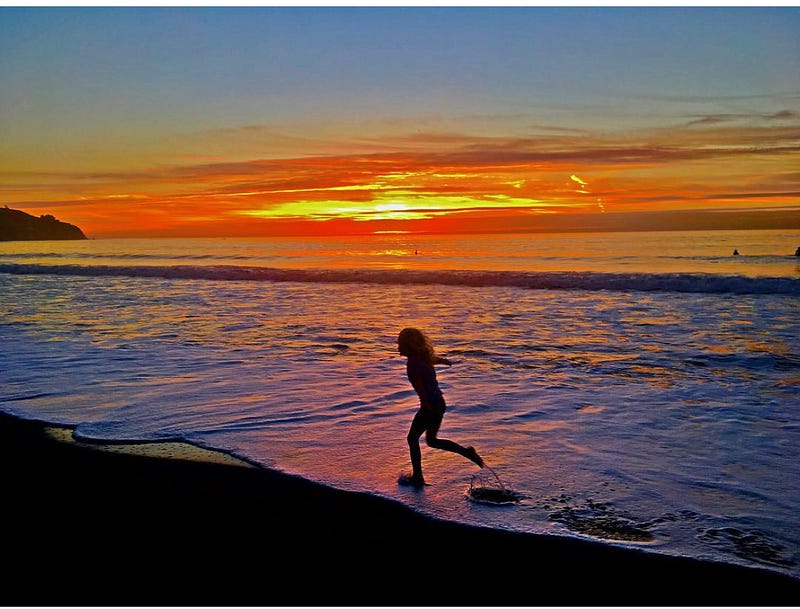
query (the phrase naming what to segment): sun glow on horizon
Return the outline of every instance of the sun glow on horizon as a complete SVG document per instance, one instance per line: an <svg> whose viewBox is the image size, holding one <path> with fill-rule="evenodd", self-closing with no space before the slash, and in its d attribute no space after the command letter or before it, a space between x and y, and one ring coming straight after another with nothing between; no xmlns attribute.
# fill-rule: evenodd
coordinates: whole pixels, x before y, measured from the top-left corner
<svg viewBox="0 0 800 609"><path fill-rule="evenodd" d="M552 211L569 207L570 203L548 204L534 199L510 197L504 194L492 194L463 196L418 192L405 192L400 199L396 191L390 194L376 193L372 199L359 202L334 199L293 201L259 209L241 209L230 212L234 214L266 219L286 219L300 217L316 220L323 220L336 218L347 219L359 222L381 220L417 220L461 212L470 212L513 209L532 211Z"/></svg>
<svg viewBox="0 0 800 609"><path fill-rule="evenodd" d="M0 190L7 204L39 215L53 213L93 234L243 235L307 231L313 234L363 232L357 225L375 223L367 232L387 230L500 231L536 228L535 217L614 212L792 208L800 204L800 185L788 169L797 153L789 144L797 141L800 113L781 115L782 127L772 122L741 127L690 124L668 130L616 134L607 132L522 137L431 134L431 146L419 135L401 152L323 155L154 166L114 172L3 172L4 182Z"/></svg>
<svg viewBox="0 0 800 609"><path fill-rule="evenodd" d="M277 139L276 150L255 159L237 155L203 163L203 155L183 155L184 163L154 162L144 168L133 161L129 169L110 171L1 171L0 195L6 204L38 215L57 213L62 220L75 223L90 235L220 235L373 233L379 231L509 231L541 228L540 217L591 214L796 208L800 202L800 182L790 170L800 149L800 112L786 110L764 118L747 116L703 121L693 119L671 128L552 130L540 136L499 127L495 133L462 131L362 133L336 141L326 141L327 154L318 153L314 140L297 137ZM225 139L250 138L261 129L226 129ZM288 139L295 151L308 140L306 155L280 155L281 146Z"/></svg>

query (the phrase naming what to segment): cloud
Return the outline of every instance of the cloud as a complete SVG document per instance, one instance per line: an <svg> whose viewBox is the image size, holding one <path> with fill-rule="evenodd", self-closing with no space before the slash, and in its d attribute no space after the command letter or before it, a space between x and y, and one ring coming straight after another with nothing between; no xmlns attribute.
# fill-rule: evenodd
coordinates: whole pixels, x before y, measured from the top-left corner
<svg viewBox="0 0 800 609"><path fill-rule="evenodd" d="M670 96L666 95L654 96L643 96L639 99L682 103L716 103L738 101L763 100L795 100L800 99L800 91L785 91L781 92L741 95L718 95L696 96Z"/></svg>
<svg viewBox="0 0 800 609"><path fill-rule="evenodd" d="M770 120L796 120L800 119L800 112L795 111L791 110L783 110L770 114L763 115L763 118Z"/></svg>
<svg viewBox="0 0 800 609"><path fill-rule="evenodd" d="M628 139L605 137L477 137L455 132L407 134L394 139L419 145L404 152L386 152L363 154L321 155L165 166L127 172L90 172L78 173L56 172L22 173L4 172L1 193L56 189L111 194L127 193L144 188L154 191L167 187L181 187L196 194L226 194L251 191L290 192L358 189L379 190L390 188L381 180L412 181L436 182L439 186L463 184L470 179L486 178L505 172L500 183L509 184L530 179L531 175L519 172L545 173L569 166L615 166L668 165L688 161L723 159L741 156L768 158L800 152L800 125L772 126L737 128L732 126L711 128L702 132L674 129L650 133L646 143L638 143L635 136ZM709 116L703 119L708 125L719 120ZM782 119L791 118L794 113L780 112Z"/></svg>
<svg viewBox="0 0 800 609"><path fill-rule="evenodd" d="M739 121L750 121L754 120L773 121L795 121L800 119L800 113L793 110L786 109L775 112L763 113L752 112L748 113L726 113L702 115L686 123L687 126L702 125L714 125L722 123L729 123Z"/></svg>
<svg viewBox="0 0 800 609"><path fill-rule="evenodd" d="M735 121L747 116L749 115L735 114L729 114L721 115L711 115L703 116L688 122L686 126L701 125L715 125L717 124Z"/></svg>
<svg viewBox="0 0 800 609"><path fill-rule="evenodd" d="M199 218L217 218L222 224L232 217L347 218L385 218L405 212L408 217L430 217L469 211L489 215L493 210L544 211L672 209L688 205L743 204L776 205L796 203L800 186L800 174L788 169L800 148L800 115L792 109L765 113L712 113L693 115L689 125L635 131L595 133L566 127L513 136L470 133L465 129L403 131L378 137L372 133L341 141L325 140L332 153L309 152L298 143L296 153L279 156L245 156L241 149L224 161L175 163L111 172L0 172L0 194L10 205L45 210L53 206L84 214L73 219L78 224L112 226L122 221L137 223L140 213L187 223ZM274 132L266 125L247 125L218 132L233 148L238 141L255 141Z"/></svg>
<svg viewBox="0 0 800 609"><path fill-rule="evenodd" d="M528 128L534 131L540 131L573 135L587 135L592 133L589 129L543 124L534 123L527 126Z"/></svg>
<svg viewBox="0 0 800 609"><path fill-rule="evenodd" d="M800 190L796 191L748 192L725 192L711 193L703 196L702 198L708 200L737 199L764 199L787 198L796 198L800 197Z"/></svg>

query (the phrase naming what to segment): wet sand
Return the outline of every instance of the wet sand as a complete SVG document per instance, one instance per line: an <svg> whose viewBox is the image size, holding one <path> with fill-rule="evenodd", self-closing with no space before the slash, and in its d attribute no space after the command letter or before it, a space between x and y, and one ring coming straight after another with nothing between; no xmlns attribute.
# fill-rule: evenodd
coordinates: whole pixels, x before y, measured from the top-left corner
<svg viewBox="0 0 800 609"><path fill-rule="evenodd" d="M519 534L442 522L417 514L396 503L363 494L338 491L297 478L258 468L223 455L180 443L129 445L86 445L72 441L69 430L49 427L0 414L0 461L4 567L0 598L3 605L26 606L168 606L599 606L796 606L800 600L800 581L764 570L665 556L569 538Z"/></svg>

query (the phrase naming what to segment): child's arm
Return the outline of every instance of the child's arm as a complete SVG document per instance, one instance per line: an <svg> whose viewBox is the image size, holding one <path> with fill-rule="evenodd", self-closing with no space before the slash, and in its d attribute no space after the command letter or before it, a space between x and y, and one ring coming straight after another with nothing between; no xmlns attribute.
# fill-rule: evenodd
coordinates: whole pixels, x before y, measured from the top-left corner
<svg viewBox="0 0 800 609"><path fill-rule="evenodd" d="M437 364L444 364L448 366L452 366L454 364L448 359L440 356L436 356L435 361L432 363Z"/></svg>

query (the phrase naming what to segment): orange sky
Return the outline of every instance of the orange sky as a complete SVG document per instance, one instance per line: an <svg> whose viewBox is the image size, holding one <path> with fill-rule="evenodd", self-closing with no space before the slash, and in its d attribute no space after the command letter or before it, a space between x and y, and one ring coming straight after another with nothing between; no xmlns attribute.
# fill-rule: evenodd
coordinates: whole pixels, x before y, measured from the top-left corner
<svg viewBox="0 0 800 609"><path fill-rule="evenodd" d="M81 227L88 236L178 236L370 233L381 231L441 232L555 230L610 224L585 218L585 213L617 219L616 228L627 228L633 212L653 212L663 228L692 227L685 210L781 210L779 227L790 210L800 215L800 92L796 91L800 56L797 12L776 10L562 9L485 10L255 9L97 10L87 9L0 9L0 166L0 203L35 215L50 214Z"/></svg>
<svg viewBox="0 0 800 609"><path fill-rule="evenodd" d="M587 132L519 137L474 136L454 132L426 133L382 138L379 150L265 159L195 162L152 165L131 170L98 172L68 171L50 173L20 172L5 177L3 202L36 215L48 213L81 226L88 235L163 235L180 236L363 233L390 230L427 231L536 230L547 215L563 214L715 209L800 208L800 193L795 188L800 130L792 120L745 127L692 125L623 135L600 135Z"/></svg>

